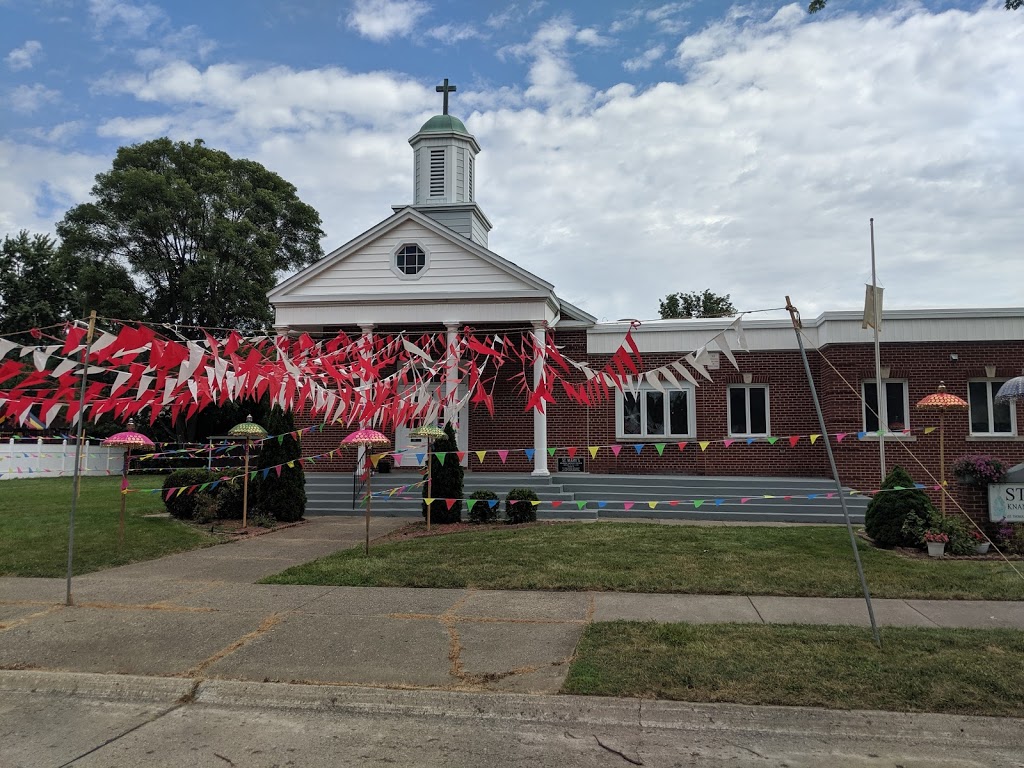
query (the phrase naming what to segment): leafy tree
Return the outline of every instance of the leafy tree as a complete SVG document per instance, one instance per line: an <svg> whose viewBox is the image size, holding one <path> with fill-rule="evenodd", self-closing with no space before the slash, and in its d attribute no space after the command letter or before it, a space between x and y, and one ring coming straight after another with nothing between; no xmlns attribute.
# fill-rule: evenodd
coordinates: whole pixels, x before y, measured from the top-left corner
<svg viewBox="0 0 1024 768"><path fill-rule="evenodd" d="M58 260L55 242L49 236L41 234L31 235L23 229L16 237L5 236L0 251L0 332L8 333L57 324L67 319L69 314L70 292L65 285Z"/></svg>
<svg viewBox="0 0 1024 768"><path fill-rule="evenodd" d="M713 293L708 288L700 292L678 293L670 294L663 300L659 300L659 312L662 319L700 318L730 316L735 314L736 310L731 302L729 294L721 295Z"/></svg>
<svg viewBox="0 0 1024 768"><path fill-rule="evenodd" d="M279 476L273 468L264 479L261 475L257 477L255 509L282 522L295 522L303 517L307 499L304 487L304 470L298 459L302 457L300 441L286 434L283 438L264 441L260 452L257 470L283 465ZM292 415L275 406L263 424L270 435L282 435L295 429ZM287 466L287 462L294 462L292 467Z"/></svg>
<svg viewBox="0 0 1024 768"><path fill-rule="evenodd" d="M809 3L808 10L809 13L815 13L824 9L827 4L827 0L813 0ZM1006 10L1015 10L1024 6L1024 0L1005 0L1004 6Z"/></svg>
<svg viewBox="0 0 1024 768"><path fill-rule="evenodd" d="M431 482L433 501L431 505L431 522L436 523L454 523L461 522L462 499L464 483L464 470L456 454L458 447L456 435L452 423L445 425L445 436L437 439L433 443L433 452L428 459L433 462L431 470ZM427 505L425 501L422 505L422 513L425 519L427 511ZM449 510L445 499L456 499ZM427 485L423 485L423 497L427 497ZM444 454L443 461L438 453Z"/></svg>
<svg viewBox="0 0 1024 768"><path fill-rule="evenodd" d="M56 228L68 252L93 264L96 274L89 277L102 278L104 270L126 265L141 289L145 321L254 331L268 325L273 317L265 294L281 271L304 267L324 255L318 241L323 237L318 212L298 198L294 186L254 161L231 158L227 153L206 147L200 139L189 143L162 138L118 149L110 171L98 175L92 193L95 200L70 209ZM106 284L100 278L87 281L87 290L98 291Z"/></svg>

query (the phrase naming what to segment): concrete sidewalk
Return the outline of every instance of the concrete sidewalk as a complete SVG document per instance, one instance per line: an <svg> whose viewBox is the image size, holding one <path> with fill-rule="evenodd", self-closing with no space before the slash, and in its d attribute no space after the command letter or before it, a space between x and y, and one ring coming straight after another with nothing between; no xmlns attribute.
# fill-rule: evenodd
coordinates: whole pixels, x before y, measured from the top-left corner
<svg viewBox="0 0 1024 768"><path fill-rule="evenodd" d="M350 518L313 518L308 524L265 536L96 573L74 579L75 607L63 606L64 580L0 578L0 668L193 678L410 687L455 690L549 693L559 690L583 628L590 622L620 619L672 622L869 625L863 600L853 599L378 588L258 585L254 581L288 567L362 542L362 521ZM883 626L1024 628L1024 602L875 600L876 615ZM381 535L407 520L386 518L373 521L373 535Z"/></svg>

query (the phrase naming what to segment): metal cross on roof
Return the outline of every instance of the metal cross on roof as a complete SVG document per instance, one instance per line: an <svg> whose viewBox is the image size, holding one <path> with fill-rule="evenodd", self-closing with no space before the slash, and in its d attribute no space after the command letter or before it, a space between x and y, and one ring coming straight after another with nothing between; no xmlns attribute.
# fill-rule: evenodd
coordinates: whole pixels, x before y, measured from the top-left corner
<svg viewBox="0 0 1024 768"><path fill-rule="evenodd" d="M455 92L458 88L454 85L449 85L449 80L445 77L443 84L436 86L435 90L439 93L443 93L443 114L448 115L448 96L449 92Z"/></svg>

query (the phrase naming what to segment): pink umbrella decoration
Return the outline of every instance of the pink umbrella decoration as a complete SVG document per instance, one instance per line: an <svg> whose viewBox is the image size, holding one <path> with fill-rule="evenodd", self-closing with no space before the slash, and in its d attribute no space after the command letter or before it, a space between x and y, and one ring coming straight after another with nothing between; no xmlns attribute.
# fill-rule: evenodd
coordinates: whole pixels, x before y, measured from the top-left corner
<svg viewBox="0 0 1024 768"><path fill-rule="evenodd" d="M155 445L148 437L134 430L135 424L134 420L128 420L128 431L116 433L103 441L102 446L121 446L125 448L122 473L120 511L119 524L119 543L123 546L124 538L125 517L126 507L126 497L128 489L128 474L131 452L133 448L151 448Z"/></svg>
<svg viewBox="0 0 1024 768"><path fill-rule="evenodd" d="M372 488L371 483L372 474L371 469L371 454L370 449L374 447L383 447L390 444L390 440L380 432L370 429L360 429L346 436L342 441L343 445L356 445L364 448L365 462L365 469L367 481L367 493L365 515L365 554L369 553L369 547Z"/></svg>

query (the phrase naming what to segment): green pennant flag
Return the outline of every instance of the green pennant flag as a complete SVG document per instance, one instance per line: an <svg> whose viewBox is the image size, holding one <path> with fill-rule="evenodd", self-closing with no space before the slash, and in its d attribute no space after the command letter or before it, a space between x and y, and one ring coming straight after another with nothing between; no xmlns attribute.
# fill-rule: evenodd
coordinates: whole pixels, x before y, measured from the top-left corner
<svg viewBox="0 0 1024 768"><path fill-rule="evenodd" d="M768 443L772 445L776 443L779 438L777 437L769 437L767 438L766 438Z"/></svg>
<svg viewBox="0 0 1024 768"><path fill-rule="evenodd" d="M206 483L201 484L198 489L200 492L206 490L210 484L210 482L206 482Z"/></svg>
<svg viewBox="0 0 1024 768"><path fill-rule="evenodd" d="M583 510L586 507L587 501L583 500L579 500L575 502L579 510Z"/></svg>
<svg viewBox="0 0 1024 768"><path fill-rule="evenodd" d="M553 457L558 449L555 447L548 447L547 450L549 457Z"/></svg>
<svg viewBox="0 0 1024 768"><path fill-rule="evenodd" d="M282 434L277 436L277 440L280 446L283 442L285 436L286 435Z"/></svg>
<svg viewBox="0 0 1024 768"><path fill-rule="evenodd" d="M466 500L467 510L469 512L471 512L476 503L477 503L478 499L473 499L471 498Z"/></svg>
<svg viewBox="0 0 1024 768"><path fill-rule="evenodd" d="M442 465L445 463L447 452L436 452L434 454Z"/></svg>
<svg viewBox="0 0 1024 768"><path fill-rule="evenodd" d="M666 445L665 443L656 443L655 446L659 456L663 455Z"/></svg>
<svg viewBox="0 0 1024 768"><path fill-rule="evenodd" d="M695 508L700 508L700 507L704 502L704 500L701 500L697 499L699 500L694 500L693 503Z"/></svg>

